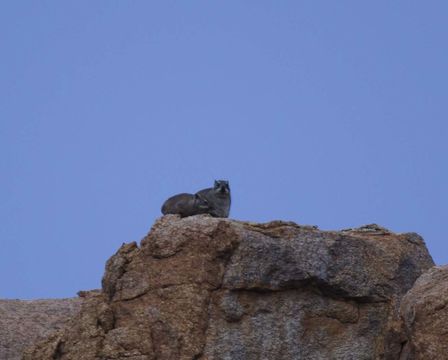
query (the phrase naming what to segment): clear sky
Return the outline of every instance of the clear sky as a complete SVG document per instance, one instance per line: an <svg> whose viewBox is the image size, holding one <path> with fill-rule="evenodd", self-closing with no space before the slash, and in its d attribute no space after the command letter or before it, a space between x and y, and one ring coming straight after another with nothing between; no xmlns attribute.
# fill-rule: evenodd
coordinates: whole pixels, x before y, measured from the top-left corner
<svg viewBox="0 0 448 360"><path fill-rule="evenodd" d="M140 241L160 214L160 206L167 197L180 192L193 192L213 185L213 179L229 179L232 191L231 218L254 221L291 220L301 224L316 224L322 229L340 229L374 222L398 232L416 231L424 237L436 263L448 263L447 225L448 205L448 1L438 1L130 1L9 1L0 2L0 273L0 298L42 298L75 296L77 290L99 288L106 260L125 242Z"/></svg>

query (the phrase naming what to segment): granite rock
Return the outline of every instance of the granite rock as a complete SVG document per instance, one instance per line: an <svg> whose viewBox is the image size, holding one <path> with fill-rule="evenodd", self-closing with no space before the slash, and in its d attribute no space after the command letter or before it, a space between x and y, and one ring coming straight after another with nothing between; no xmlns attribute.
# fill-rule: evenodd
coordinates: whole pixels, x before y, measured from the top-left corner
<svg viewBox="0 0 448 360"><path fill-rule="evenodd" d="M80 313L72 319L70 326L28 349L23 356L25 360L55 359L66 360L115 359L126 360L200 359L204 360L301 359L309 360L318 359L399 359L406 337L399 312L401 300L419 276L434 265L421 237L414 233L396 234L374 224L342 231L321 231L312 226L302 226L289 222L275 221L264 224L244 222L201 215L182 218L172 214L158 219L140 245L134 243L124 244L107 263L100 293L87 294Z"/></svg>
<svg viewBox="0 0 448 360"><path fill-rule="evenodd" d="M55 331L63 328L71 317L79 311L82 300L79 298L67 299L27 300L12 300L0 299L0 359L5 360L17 360L21 358L21 354L24 348L36 342L45 338Z"/></svg>
<svg viewBox="0 0 448 360"><path fill-rule="evenodd" d="M405 296L401 304L401 313L404 325L404 331L406 335L406 340L403 344L403 349L400 360L411 359L416 360L448 358L448 266L437 266L432 268L419 277L412 289Z"/></svg>

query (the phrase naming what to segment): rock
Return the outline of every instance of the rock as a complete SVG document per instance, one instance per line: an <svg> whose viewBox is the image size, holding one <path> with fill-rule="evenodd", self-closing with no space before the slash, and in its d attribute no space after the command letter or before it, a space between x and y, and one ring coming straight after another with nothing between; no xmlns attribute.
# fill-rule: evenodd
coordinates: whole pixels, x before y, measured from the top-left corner
<svg viewBox="0 0 448 360"><path fill-rule="evenodd" d="M86 296L81 311L66 329L28 349L24 356L24 360L55 359L106 359L151 360L283 359L399 359L404 337L399 316L400 300L422 273L434 265L422 239L417 234L395 234L377 225L337 232L321 231L314 227L279 221L264 224L248 223L202 215L183 218L169 214L159 219L138 247L136 243L124 244L107 263L102 285L102 292Z"/></svg>
<svg viewBox="0 0 448 360"><path fill-rule="evenodd" d="M37 341L44 339L52 332L64 327L71 316L79 311L82 300L77 298L67 299L31 300L27 301L23 300L0 300L0 359L5 360L13 360L20 359L23 349Z"/></svg>
<svg viewBox="0 0 448 360"><path fill-rule="evenodd" d="M440 359L448 357L448 266L437 266L432 268L419 277L412 289L404 296L401 306L401 314L403 318L405 331L408 340L404 343L401 359Z"/></svg>

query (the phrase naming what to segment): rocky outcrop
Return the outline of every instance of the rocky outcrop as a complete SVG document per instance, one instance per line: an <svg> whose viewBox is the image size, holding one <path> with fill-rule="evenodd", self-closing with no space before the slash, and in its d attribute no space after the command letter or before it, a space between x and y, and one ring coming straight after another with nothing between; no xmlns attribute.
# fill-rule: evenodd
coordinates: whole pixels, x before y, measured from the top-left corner
<svg viewBox="0 0 448 360"><path fill-rule="evenodd" d="M21 358L21 353L25 347L45 338L52 332L63 328L71 317L79 311L81 303L81 299L51 299L47 300L32 300L28 301L20 300L0 300L0 359L5 360L17 360Z"/></svg>
<svg viewBox="0 0 448 360"><path fill-rule="evenodd" d="M404 321L404 331L407 339L400 359L413 359L417 360L424 359L444 359L448 357L448 266L438 266L432 268L418 279L413 287L406 295L403 299L401 306L401 314Z"/></svg>
<svg viewBox="0 0 448 360"><path fill-rule="evenodd" d="M335 232L279 221L263 224L241 222L202 215L184 218L168 215L158 220L139 246L135 243L124 244L107 263L101 293L87 293L81 312L74 317L70 326L26 351L24 360L55 359L67 360L94 359L159 360L164 359L227 359L231 360L280 359L399 359L404 353L405 336L399 314L401 299L422 273L434 265L421 237L414 233L396 234L375 225ZM418 329L415 322L409 328L410 334Z"/></svg>

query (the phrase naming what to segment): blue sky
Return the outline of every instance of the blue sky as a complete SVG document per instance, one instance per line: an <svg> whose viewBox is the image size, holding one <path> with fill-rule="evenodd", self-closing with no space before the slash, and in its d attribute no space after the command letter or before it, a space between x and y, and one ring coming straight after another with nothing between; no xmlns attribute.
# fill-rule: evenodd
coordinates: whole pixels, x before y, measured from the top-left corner
<svg viewBox="0 0 448 360"><path fill-rule="evenodd" d="M5 1L0 4L0 218L0 270L3 275L0 285L1 298L42 298L74 296L78 290L99 288L105 262L123 242L140 241L160 214L160 206L167 197L180 192L193 192L212 185L214 179L229 179L232 191L231 218L254 221L291 220L301 224L315 224L324 229L340 229L374 222L398 232L416 231L424 237L436 263L447 264L446 222L448 211L448 110L448 2L384 1L367 2L351 1L191 1L185 2L163 1Z"/></svg>

